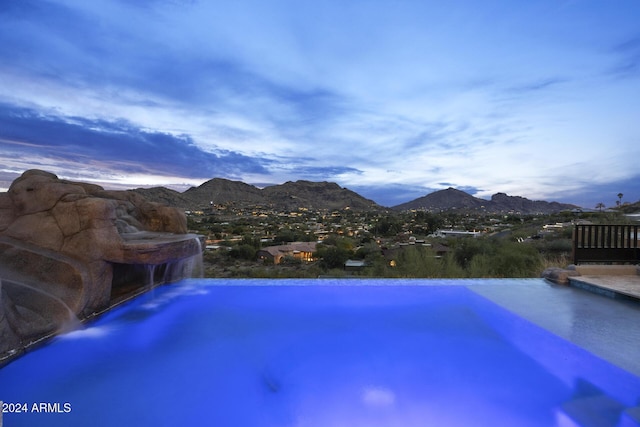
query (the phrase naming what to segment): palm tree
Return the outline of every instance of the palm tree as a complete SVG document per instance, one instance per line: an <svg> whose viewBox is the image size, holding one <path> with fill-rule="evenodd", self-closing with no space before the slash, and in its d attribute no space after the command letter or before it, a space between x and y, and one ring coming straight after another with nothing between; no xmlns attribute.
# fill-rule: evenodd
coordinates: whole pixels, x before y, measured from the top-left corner
<svg viewBox="0 0 640 427"><path fill-rule="evenodd" d="M602 209L606 206L601 202L599 203L595 206L597 210L598 208L601 213L602 211Z"/></svg>
<svg viewBox="0 0 640 427"><path fill-rule="evenodd" d="M623 193L618 193L617 196L619 200L618 199L617 204L619 207L622 203Z"/></svg>

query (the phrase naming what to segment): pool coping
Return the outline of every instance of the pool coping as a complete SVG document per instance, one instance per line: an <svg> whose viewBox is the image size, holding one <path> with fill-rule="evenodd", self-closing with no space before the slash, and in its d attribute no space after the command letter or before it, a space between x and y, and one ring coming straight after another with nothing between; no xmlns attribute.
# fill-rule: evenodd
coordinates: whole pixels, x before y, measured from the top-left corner
<svg viewBox="0 0 640 427"><path fill-rule="evenodd" d="M569 286L579 288L598 294L612 298L620 298L640 303L640 275L582 275L578 276L569 277Z"/></svg>

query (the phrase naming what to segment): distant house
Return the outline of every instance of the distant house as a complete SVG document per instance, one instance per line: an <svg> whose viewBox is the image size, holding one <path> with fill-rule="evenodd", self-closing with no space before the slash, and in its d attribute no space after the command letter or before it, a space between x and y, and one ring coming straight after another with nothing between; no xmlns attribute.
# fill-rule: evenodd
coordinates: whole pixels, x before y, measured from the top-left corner
<svg viewBox="0 0 640 427"><path fill-rule="evenodd" d="M257 253L257 258L269 262L273 262L273 264L279 264L285 256L289 256L299 260L309 262L314 260L313 254L316 250L317 242L295 242L285 245L270 246L260 249Z"/></svg>
<svg viewBox="0 0 640 427"><path fill-rule="evenodd" d="M360 271L366 267L367 266L366 261L362 260L355 260L349 259L345 262L344 266L344 270L348 272Z"/></svg>
<svg viewBox="0 0 640 427"><path fill-rule="evenodd" d="M475 238L482 235L482 232L478 231L474 231L452 230L438 230L434 233L434 237L442 237L440 238L449 237L473 237Z"/></svg>

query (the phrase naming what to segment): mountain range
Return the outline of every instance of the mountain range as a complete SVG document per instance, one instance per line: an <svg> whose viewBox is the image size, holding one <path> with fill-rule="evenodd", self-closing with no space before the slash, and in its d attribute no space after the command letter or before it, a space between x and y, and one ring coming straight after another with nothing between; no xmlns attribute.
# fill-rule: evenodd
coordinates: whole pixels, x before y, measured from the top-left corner
<svg viewBox="0 0 640 427"><path fill-rule="evenodd" d="M302 208L336 210L348 208L357 211L379 211L392 209L398 211L420 209L441 212L455 209L490 213L517 212L528 214L537 213L548 213L577 208L577 206L555 202L534 201L518 196L509 196L503 193L494 194L490 200L481 199L459 190L452 188L437 191L409 202L388 208L379 205L355 192L331 182L315 182L302 180L261 188L242 182L218 178L214 178L197 187L192 187L182 193L163 187L133 189L150 200L189 210L199 210L211 205L226 205L238 208L250 208L261 206L281 211Z"/></svg>
<svg viewBox="0 0 640 427"><path fill-rule="evenodd" d="M578 208L576 205L555 202L539 201L533 201L523 197L517 196L509 196L504 193L497 193L492 196L490 200L481 199L473 196L465 192L452 188L437 191L409 202L395 206L394 209L401 210L422 209L436 211L446 211L455 209L473 211L482 211L490 213L513 212L518 212L527 214L540 213L550 213Z"/></svg>
<svg viewBox="0 0 640 427"><path fill-rule="evenodd" d="M374 210L384 210L385 208L377 204L373 200L367 199L357 193L330 182L315 182L302 180L261 188L242 182L218 178L214 178L197 187L192 187L182 193L162 187L133 189L150 200L190 210L200 209L212 205L228 205L240 208L250 208L258 206L267 207L276 210L295 210L299 208L337 210L348 208L359 211Z"/></svg>

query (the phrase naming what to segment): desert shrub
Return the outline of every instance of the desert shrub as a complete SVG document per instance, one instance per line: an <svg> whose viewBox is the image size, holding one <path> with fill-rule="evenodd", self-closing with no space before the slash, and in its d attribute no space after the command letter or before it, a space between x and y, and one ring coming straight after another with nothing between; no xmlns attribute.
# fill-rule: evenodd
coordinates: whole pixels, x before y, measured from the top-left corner
<svg viewBox="0 0 640 427"><path fill-rule="evenodd" d="M409 247L399 252L396 262L395 272L401 277L439 277L441 270L441 261L435 257L435 253L431 249L420 247Z"/></svg>
<svg viewBox="0 0 640 427"><path fill-rule="evenodd" d="M490 254L495 250L496 242L487 239L475 238L461 238L453 241L453 257L459 266L466 270L470 265L475 256L483 254Z"/></svg>
<svg viewBox="0 0 640 427"><path fill-rule="evenodd" d="M298 265L302 265L303 261L290 255L285 255L280 262L281 265L292 265L290 266Z"/></svg>
<svg viewBox="0 0 640 427"><path fill-rule="evenodd" d="M242 244L236 247L235 247L228 252L229 256L236 259L255 260L257 252L255 247L251 245L247 244Z"/></svg>
<svg viewBox="0 0 640 427"><path fill-rule="evenodd" d="M440 277L449 278L461 278L469 276L464 268L458 264L452 254L448 254L441 259L442 265L442 272Z"/></svg>
<svg viewBox="0 0 640 427"><path fill-rule="evenodd" d="M555 239L549 240L545 239L537 243L536 247L540 253L570 253L573 248L573 244L572 240L566 239Z"/></svg>
<svg viewBox="0 0 640 427"><path fill-rule="evenodd" d="M253 247L258 251L261 247L261 242L260 238L255 236L249 235L244 235L242 239L240 243L240 244L245 245L243 244L249 245Z"/></svg>
<svg viewBox="0 0 640 427"><path fill-rule="evenodd" d="M542 257L536 248L529 244L515 242L503 239L465 239L454 245L453 259L465 273L467 277L539 277L542 262ZM446 277L453 277L454 272L450 272Z"/></svg>
<svg viewBox="0 0 640 427"><path fill-rule="evenodd" d="M333 235L326 238L322 243L323 246L335 246L335 247L351 251L355 245L353 239L346 237L342 237Z"/></svg>
<svg viewBox="0 0 640 427"><path fill-rule="evenodd" d="M368 242L362 246L355 252L354 257L356 259L369 259L376 256L381 254L380 247L374 242Z"/></svg>
<svg viewBox="0 0 640 427"><path fill-rule="evenodd" d="M332 269L343 268L345 263L350 257L354 253L351 251L343 248L335 247L325 247L317 252L317 256L321 258L320 261L320 266L324 269Z"/></svg>
<svg viewBox="0 0 640 427"><path fill-rule="evenodd" d="M480 254L482 255L475 256L469 264L467 271L468 277L479 278L483 278L492 277L492 261L491 256L484 255Z"/></svg>
<svg viewBox="0 0 640 427"><path fill-rule="evenodd" d="M513 277L517 278L532 277L538 277L542 263L542 258L537 250L531 245L511 242L505 242L498 246L487 261L482 262L488 269L489 277Z"/></svg>

